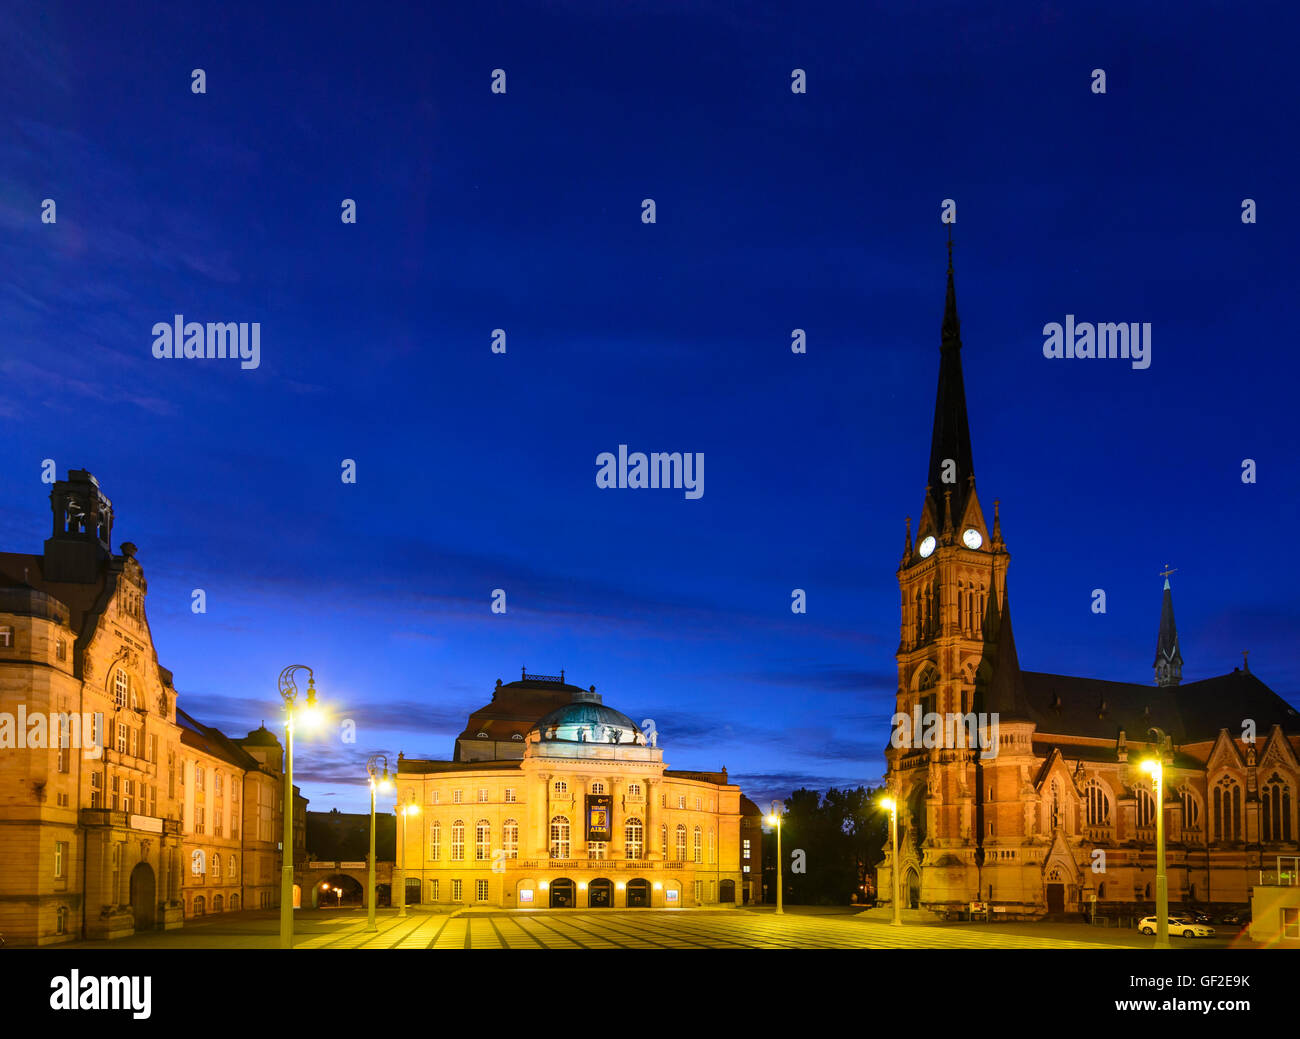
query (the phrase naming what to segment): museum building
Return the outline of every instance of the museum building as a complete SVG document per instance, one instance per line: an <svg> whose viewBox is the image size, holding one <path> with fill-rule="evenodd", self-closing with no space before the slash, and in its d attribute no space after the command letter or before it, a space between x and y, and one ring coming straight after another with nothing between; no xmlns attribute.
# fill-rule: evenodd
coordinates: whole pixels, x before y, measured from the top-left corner
<svg viewBox="0 0 1300 1039"><path fill-rule="evenodd" d="M584 690L554 676L524 674L519 681L497 685L490 703L472 714L449 762L398 758L398 805L416 803L421 811L407 816L405 839L399 830L398 866L410 902L528 909L728 906L761 898L759 827L742 829L742 817L759 813L725 772L666 770L656 731L643 732L629 717L603 703L594 686Z"/></svg>

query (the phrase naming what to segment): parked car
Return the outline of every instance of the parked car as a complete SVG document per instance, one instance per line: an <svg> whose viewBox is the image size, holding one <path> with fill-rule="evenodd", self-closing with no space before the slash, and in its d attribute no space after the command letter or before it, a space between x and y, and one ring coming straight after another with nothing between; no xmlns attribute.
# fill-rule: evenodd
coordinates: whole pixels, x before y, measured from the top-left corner
<svg viewBox="0 0 1300 1039"><path fill-rule="evenodd" d="M1214 928L1206 924L1197 922L1188 917L1169 917L1168 922L1168 929L1170 934L1189 938L1196 937L1212 938L1215 934ZM1138 926L1140 933L1147 935L1152 935L1156 933L1158 920L1156 916L1150 916L1139 921Z"/></svg>
<svg viewBox="0 0 1300 1039"><path fill-rule="evenodd" d="M1244 909L1229 912L1222 917L1221 923L1236 925L1245 925L1251 923L1251 915L1249 909Z"/></svg>
<svg viewBox="0 0 1300 1039"><path fill-rule="evenodd" d="M1185 918L1190 918L1194 923L1212 924L1215 922L1209 913L1201 910L1193 910L1181 915Z"/></svg>

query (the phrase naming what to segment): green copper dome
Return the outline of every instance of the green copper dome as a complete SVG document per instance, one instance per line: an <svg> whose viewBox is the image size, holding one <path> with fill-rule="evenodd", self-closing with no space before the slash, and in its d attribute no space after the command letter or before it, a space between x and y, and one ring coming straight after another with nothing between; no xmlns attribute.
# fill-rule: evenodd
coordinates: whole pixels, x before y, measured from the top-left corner
<svg viewBox="0 0 1300 1039"><path fill-rule="evenodd" d="M545 715L533 727L543 741L561 741L603 744L643 744L642 734L632 719L618 711L603 704L593 686L590 690L576 692L571 702Z"/></svg>

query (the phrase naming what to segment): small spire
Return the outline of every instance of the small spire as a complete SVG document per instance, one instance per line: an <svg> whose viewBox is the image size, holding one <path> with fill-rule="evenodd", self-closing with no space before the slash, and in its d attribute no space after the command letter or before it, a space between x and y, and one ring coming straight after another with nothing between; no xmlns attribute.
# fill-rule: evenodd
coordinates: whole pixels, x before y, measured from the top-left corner
<svg viewBox="0 0 1300 1039"><path fill-rule="evenodd" d="M1002 533L1000 527L1000 499L994 499L994 519L993 536L995 542L1002 542Z"/></svg>
<svg viewBox="0 0 1300 1039"><path fill-rule="evenodd" d="M952 492L951 489L944 491L944 526L943 528L945 533L952 533L953 527L951 500Z"/></svg>
<svg viewBox="0 0 1300 1039"><path fill-rule="evenodd" d="M911 526L912 519L909 514L906 518L906 531L904 559L909 559L913 553L913 544Z"/></svg>
<svg viewBox="0 0 1300 1039"><path fill-rule="evenodd" d="M1181 680L1182 659L1178 641L1169 577L1175 570L1167 566L1161 572L1164 582L1157 650L1153 664L1156 684L1162 687L1177 686Z"/></svg>
<svg viewBox="0 0 1300 1039"><path fill-rule="evenodd" d="M1243 669L1246 673L1250 673L1249 670L1248 658L1249 654L1249 650L1243 650Z"/></svg>

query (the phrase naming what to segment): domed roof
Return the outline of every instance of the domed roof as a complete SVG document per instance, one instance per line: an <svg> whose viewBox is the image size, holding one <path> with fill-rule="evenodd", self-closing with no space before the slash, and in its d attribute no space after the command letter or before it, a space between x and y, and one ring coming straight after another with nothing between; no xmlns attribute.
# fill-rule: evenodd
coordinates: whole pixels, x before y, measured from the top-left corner
<svg viewBox="0 0 1300 1039"><path fill-rule="evenodd" d="M532 731L539 732L542 740L559 740L572 742L634 744L643 743L641 731L628 716L602 703L593 686L589 691L576 691L572 701L550 712L533 725Z"/></svg>

